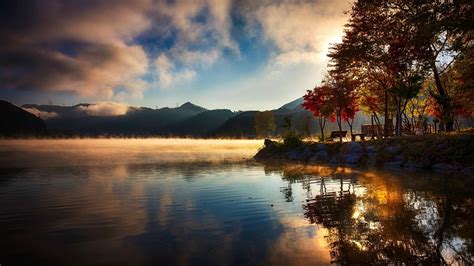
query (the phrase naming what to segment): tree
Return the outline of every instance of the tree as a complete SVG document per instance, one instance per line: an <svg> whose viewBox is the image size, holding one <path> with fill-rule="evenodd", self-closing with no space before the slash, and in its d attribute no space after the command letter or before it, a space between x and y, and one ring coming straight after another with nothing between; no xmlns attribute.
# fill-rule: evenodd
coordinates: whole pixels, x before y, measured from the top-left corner
<svg viewBox="0 0 474 266"><path fill-rule="evenodd" d="M321 86L317 86L311 90L307 90L307 93L303 97L304 103L303 101L302 107L307 110L313 113L314 116L318 118L318 123L320 128L321 136L321 141L324 141L324 129L326 124L326 120L332 116L333 110L329 98L331 88L327 85L323 84Z"/></svg>
<svg viewBox="0 0 474 266"><path fill-rule="evenodd" d="M392 76L389 70L391 59L391 55L387 52L389 47L386 27L390 26L386 12L383 8L383 1L358 1L354 3L350 12L351 17L348 24L345 27L345 34L342 43L336 44L331 47L329 55L331 68L340 73L345 73L358 81L359 91L364 94L379 98L383 104L383 114L385 118L384 137L388 137L390 127L388 122L391 121L389 109L391 102L388 92L389 87L392 82Z"/></svg>
<svg viewBox="0 0 474 266"><path fill-rule="evenodd" d="M353 134L352 123L356 113L358 109L358 100L359 96L357 95L356 86L357 82L344 76L336 74L335 70L334 72L330 72L330 76L332 74L327 82L331 82L332 83L330 92L329 96L329 100L332 104L334 112L334 116L338 125L340 131L342 131L342 122L345 121L350 128L351 138ZM341 143L342 141L342 135L339 135Z"/></svg>
<svg viewBox="0 0 474 266"><path fill-rule="evenodd" d="M327 119L337 122L340 131L342 131L342 122L346 121L350 127L351 135L353 134L352 129L352 122L358 109L358 97L355 89L356 85L355 81L342 76L336 76L335 72L332 72L326 76L321 85L316 87L312 90L308 90L305 96L303 96L304 102L301 106L305 109L313 112L314 116L318 117L322 135L322 139L324 139L324 127ZM340 136L340 140L342 143L342 136Z"/></svg>
<svg viewBox="0 0 474 266"><path fill-rule="evenodd" d="M404 38L405 45L415 52L416 60L425 65L430 71L434 80L435 89L430 92L436 100L441 112L441 119L446 127L446 131L452 131L454 122L455 113L457 107L449 90L442 81L442 75L463 53L472 48L473 41L472 26L473 21L471 16L474 12L472 1L461 0L453 1L430 1L426 0L422 1L409 0L399 1L392 0L390 6L398 14L397 18L413 28L410 35L400 36L398 38Z"/></svg>
<svg viewBox="0 0 474 266"><path fill-rule="evenodd" d="M274 114L270 111L265 111L263 112L257 112L256 116L255 117L255 124L256 132L258 137L266 137L271 136L274 132L276 127L275 124L275 118Z"/></svg>
<svg viewBox="0 0 474 266"><path fill-rule="evenodd" d="M461 0L453 1L407 0L389 0L385 1L359 0L354 3L350 12L351 17L346 27L342 43L333 46L330 53L331 63L334 68L343 69L359 81L361 85L378 95L384 94L384 113L385 121L390 121L390 107L396 109L397 117L397 133L400 133L401 115L400 110L406 100L407 91L398 91L412 87L413 80L417 75L426 79L428 75L432 75L434 85L431 94L437 103L441 118L448 131L452 130L456 109L456 102L449 90L442 81L444 72L464 54L472 48L472 20L473 6L472 1ZM385 122L384 135L388 135L389 124Z"/></svg>
<svg viewBox="0 0 474 266"><path fill-rule="evenodd" d="M397 77L395 86L391 88L392 95L394 96L396 103L396 124L395 128L397 137L402 135L402 116L405 112L408 102L412 99L418 94L421 89L423 82L423 77L417 74L409 73L404 72L405 75L401 75Z"/></svg>

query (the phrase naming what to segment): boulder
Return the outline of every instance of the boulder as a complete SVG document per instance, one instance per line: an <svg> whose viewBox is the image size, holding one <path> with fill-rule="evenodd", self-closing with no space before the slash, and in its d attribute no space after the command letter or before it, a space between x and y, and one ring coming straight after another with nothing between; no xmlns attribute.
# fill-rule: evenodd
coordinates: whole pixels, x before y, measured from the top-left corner
<svg viewBox="0 0 474 266"><path fill-rule="evenodd" d="M409 162L411 161L407 162L403 165L405 168L412 169L418 169L423 168L423 165L419 163L413 162Z"/></svg>
<svg viewBox="0 0 474 266"><path fill-rule="evenodd" d="M339 161L336 156L332 156L334 157L330 158L329 163L333 165L338 165L339 163Z"/></svg>
<svg viewBox="0 0 474 266"><path fill-rule="evenodd" d="M342 147L341 152L341 159L342 163L347 164L357 164L364 152L363 146L359 143L355 142L350 142L348 143Z"/></svg>
<svg viewBox="0 0 474 266"><path fill-rule="evenodd" d="M307 146L304 151L302 155L303 155L304 159L307 160L313 156L314 155L310 147Z"/></svg>
<svg viewBox="0 0 474 266"><path fill-rule="evenodd" d="M315 162L328 162L330 159L329 155L326 150L319 150L321 151L317 151L310 159L310 161Z"/></svg>
<svg viewBox="0 0 474 266"><path fill-rule="evenodd" d="M370 145L366 147L367 153L376 153L376 149L375 145Z"/></svg>
<svg viewBox="0 0 474 266"><path fill-rule="evenodd" d="M396 154L400 153L401 149L399 145L391 145L387 147L386 148L386 152L387 152L392 155L396 155Z"/></svg>
<svg viewBox="0 0 474 266"><path fill-rule="evenodd" d="M304 159L303 154L303 152L296 150L292 150L294 151L288 151L286 155L287 159L292 160L302 160Z"/></svg>
<svg viewBox="0 0 474 266"><path fill-rule="evenodd" d="M392 161L384 163L384 167L389 168L399 168L403 166L403 161L399 160L397 161Z"/></svg>
<svg viewBox="0 0 474 266"><path fill-rule="evenodd" d="M461 170L463 174L468 175L474 175L474 167L466 167L468 168L464 168Z"/></svg>
<svg viewBox="0 0 474 266"><path fill-rule="evenodd" d="M370 145L366 147L367 157L367 165L372 166L376 164L376 158L377 156L376 149L375 145Z"/></svg>
<svg viewBox="0 0 474 266"><path fill-rule="evenodd" d="M264 142L265 147L268 148L274 147L276 144L276 142L269 139L265 139Z"/></svg>
<svg viewBox="0 0 474 266"><path fill-rule="evenodd" d="M437 163L432 166L433 169L436 170L445 171L458 170L461 168L454 165L443 163Z"/></svg>
<svg viewBox="0 0 474 266"><path fill-rule="evenodd" d="M324 144L317 144L316 149L315 148L316 152L322 151L326 151L326 145Z"/></svg>

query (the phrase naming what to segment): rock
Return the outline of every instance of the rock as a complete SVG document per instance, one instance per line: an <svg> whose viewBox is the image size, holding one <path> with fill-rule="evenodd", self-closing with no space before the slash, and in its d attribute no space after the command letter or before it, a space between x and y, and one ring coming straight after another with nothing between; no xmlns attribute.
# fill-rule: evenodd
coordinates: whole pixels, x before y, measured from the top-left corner
<svg viewBox="0 0 474 266"><path fill-rule="evenodd" d="M316 148L316 152L322 151L326 151L326 145L324 144L317 144Z"/></svg>
<svg viewBox="0 0 474 266"><path fill-rule="evenodd" d="M276 142L269 139L265 139L264 142L264 144L266 148L270 148L276 145Z"/></svg>
<svg viewBox="0 0 474 266"><path fill-rule="evenodd" d="M370 145L366 147L367 153L376 153L376 149L375 145Z"/></svg>
<svg viewBox="0 0 474 266"><path fill-rule="evenodd" d="M376 149L375 145L370 145L366 147L367 157L367 165L372 166L376 164L376 160L377 156Z"/></svg>
<svg viewBox="0 0 474 266"><path fill-rule="evenodd" d="M403 159L404 159L402 155L398 155L396 156L391 160L394 161L403 161Z"/></svg>
<svg viewBox="0 0 474 266"><path fill-rule="evenodd" d="M388 146L386 149L386 153L387 152L393 155L400 153L400 149L401 150L399 145L390 145L392 146Z"/></svg>
<svg viewBox="0 0 474 266"><path fill-rule="evenodd" d="M391 168L399 168L403 166L403 161L392 161L384 163L384 167Z"/></svg>
<svg viewBox="0 0 474 266"><path fill-rule="evenodd" d="M311 149L307 145L302 152L302 148L301 148L287 152L286 155L287 159L293 160L297 160L306 161L308 160L314 155Z"/></svg>
<svg viewBox="0 0 474 266"><path fill-rule="evenodd" d="M347 154L342 157L342 162L346 164L357 164L361 156L360 154Z"/></svg>
<svg viewBox="0 0 474 266"><path fill-rule="evenodd" d="M423 168L423 165L418 163L412 162L407 162L403 165L405 168L412 169L416 169Z"/></svg>
<svg viewBox="0 0 474 266"><path fill-rule="evenodd" d="M329 161L330 164L334 165L338 165L339 164L339 160L334 156L335 157L332 157Z"/></svg>
<svg viewBox="0 0 474 266"><path fill-rule="evenodd" d="M310 158L310 161L315 162L328 162L330 158L329 155L326 150L319 150L321 151L317 151L315 155Z"/></svg>
<svg viewBox="0 0 474 266"><path fill-rule="evenodd" d="M341 150L342 154L341 155L342 163L347 164L357 164L357 163L363 154L364 150L362 145L356 142L350 142L343 146Z"/></svg>
<svg viewBox="0 0 474 266"><path fill-rule="evenodd" d="M288 159L293 160L302 160L304 159L303 154L302 152L295 150L287 152L287 154L286 154Z"/></svg>
<svg viewBox="0 0 474 266"><path fill-rule="evenodd" d="M474 175L474 168L472 167L468 167L464 168L461 170L463 174L468 175Z"/></svg>
<svg viewBox="0 0 474 266"><path fill-rule="evenodd" d="M303 155L304 159L307 160L313 156L313 153L310 147L307 146L304 151L302 155Z"/></svg>
<svg viewBox="0 0 474 266"><path fill-rule="evenodd" d="M442 163L439 163L435 164L431 167L435 170L446 171L455 170L459 170L460 168L450 164Z"/></svg>

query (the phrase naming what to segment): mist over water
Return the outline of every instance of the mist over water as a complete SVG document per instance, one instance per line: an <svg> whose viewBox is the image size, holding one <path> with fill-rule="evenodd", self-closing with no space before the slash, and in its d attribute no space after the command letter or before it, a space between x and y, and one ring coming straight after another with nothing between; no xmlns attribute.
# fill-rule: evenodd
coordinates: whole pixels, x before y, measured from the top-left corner
<svg viewBox="0 0 474 266"><path fill-rule="evenodd" d="M7 167L53 166L131 164L194 162L204 162L213 163L225 161L240 161L250 159L263 144L263 140L237 140L215 139L167 139L151 138L149 139L63 139L41 140L30 139L26 140L0 140L0 166Z"/></svg>
<svg viewBox="0 0 474 266"><path fill-rule="evenodd" d="M416 263L437 264L441 261L451 264L470 264L473 260L474 180L457 174L438 174L429 172L378 171L327 166L283 165L261 165L250 160L263 141L245 140L106 139L80 139L76 140L9 140L0 142L0 263L7 265L270 265L300 265Z"/></svg>

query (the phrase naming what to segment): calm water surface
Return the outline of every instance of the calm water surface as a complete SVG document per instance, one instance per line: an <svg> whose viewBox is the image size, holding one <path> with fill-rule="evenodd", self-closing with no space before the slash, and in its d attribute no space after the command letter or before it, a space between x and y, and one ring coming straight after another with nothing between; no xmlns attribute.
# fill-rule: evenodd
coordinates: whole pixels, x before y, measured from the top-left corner
<svg viewBox="0 0 474 266"><path fill-rule="evenodd" d="M7 265L298 265L415 263L468 265L474 262L474 178L453 174L437 174L428 172L372 171L343 168L296 165L260 165L249 160L263 141L169 140L155 139L151 140L32 140L0 141L0 265Z"/></svg>

